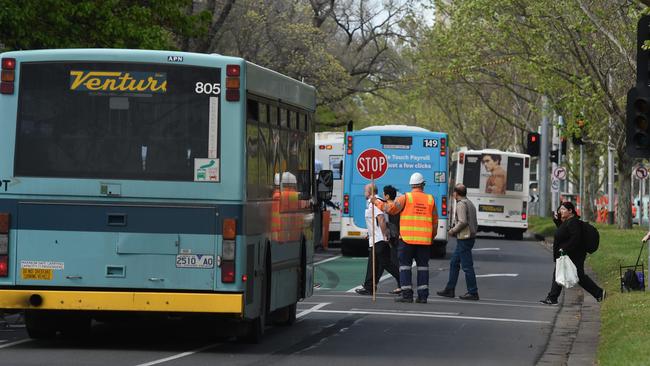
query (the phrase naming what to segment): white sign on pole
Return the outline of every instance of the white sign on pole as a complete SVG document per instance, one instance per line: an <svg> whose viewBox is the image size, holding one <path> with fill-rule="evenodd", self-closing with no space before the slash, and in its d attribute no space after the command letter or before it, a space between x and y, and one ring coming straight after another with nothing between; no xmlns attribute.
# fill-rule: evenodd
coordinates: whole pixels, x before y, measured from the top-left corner
<svg viewBox="0 0 650 366"><path fill-rule="evenodd" d="M559 180L554 178L554 179L551 180L551 190L554 194L555 193L559 192L560 186L560 182Z"/></svg>
<svg viewBox="0 0 650 366"><path fill-rule="evenodd" d="M565 180L567 175L567 170L563 167L558 167L553 170L553 178L556 180Z"/></svg>
<svg viewBox="0 0 650 366"><path fill-rule="evenodd" d="M643 180L648 178L648 170L644 166L640 166L635 169L634 174L637 179Z"/></svg>

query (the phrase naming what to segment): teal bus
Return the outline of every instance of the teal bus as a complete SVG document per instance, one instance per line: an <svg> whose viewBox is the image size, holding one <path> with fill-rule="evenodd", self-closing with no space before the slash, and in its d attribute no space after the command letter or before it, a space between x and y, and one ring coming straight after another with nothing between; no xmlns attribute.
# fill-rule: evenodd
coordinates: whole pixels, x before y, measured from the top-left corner
<svg viewBox="0 0 650 366"><path fill-rule="evenodd" d="M431 250L431 257L445 257L448 238L448 154L449 150L447 133L430 131L422 127L402 125L385 125L368 127L358 131L347 131L345 138L345 155L343 163L343 200L340 235L342 252L351 254L367 247L368 228L366 227L365 214L367 205L363 187L373 179L380 193L385 185L392 185L398 190L398 194L403 194L412 190L408 184L411 174L419 172L426 178L425 192L434 196L439 219L438 223L437 234L432 243ZM366 174L369 170L382 172L373 177Z"/></svg>
<svg viewBox="0 0 650 366"><path fill-rule="evenodd" d="M313 292L314 211L314 131L315 91L314 87L236 57L167 51L104 49L64 49L5 52L1 54L0 114L0 309L25 312L27 332L34 339L90 331L91 319L101 319L110 314L206 315L238 322L238 337L258 342L267 322L291 324L296 319L296 303Z"/></svg>

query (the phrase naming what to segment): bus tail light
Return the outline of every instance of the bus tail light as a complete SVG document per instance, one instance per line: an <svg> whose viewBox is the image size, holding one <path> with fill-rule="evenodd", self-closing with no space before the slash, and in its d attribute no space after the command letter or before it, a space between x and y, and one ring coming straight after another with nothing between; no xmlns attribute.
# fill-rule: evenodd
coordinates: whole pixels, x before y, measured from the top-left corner
<svg viewBox="0 0 650 366"><path fill-rule="evenodd" d="M226 65L226 101L240 101L240 65Z"/></svg>
<svg viewBox="0 0 650 366"><path fill-rule="evenodd" d="M0 213L0 277L7 277L9 272L8 253L9 237L8 239L10 224L10 213Z"/></svg>
<svg viewBox="0 0 650 366"><path fill-rule="evenodd" d="M441 202L442 216L447 216L448 207L447 204L447 198L446 196L442 196Z"/></svg>
<svg viewBox="0 0 650 366"><path fill-rule="evenodd" d="M348 214L349 212L349 196L350 195L346 194L344 196L343 208L343 212L344 214Z"/></svg>
<svg viewBox="0 0 650 366"><path fill-rule="evenodd" d="M14 94L15 69L16 63L15 58L3 58L1 62L0 91L1 94Z"/></svg>
<svg viewBox="0 0 650 366"><path fill-rule="evenodd" d="M235 280L235 265L236 243L236 219L223 219L223 234L221 258L221 281L224 283L233 283Z"/></svg>
<svg viewBox="0 0 650 366"><path fill-rule="evenodd" d="M440 156L446 156L446 138L441 138L440 141Z"/></svg>
<svg viewBox="0 0 650 366"><path fill-rule="evenodd" d="M526 220L527 218L527 202L523 202L522 207L522 211L521 218L522 220Z"/></svg>
<svg viewBox="0 0 650 366"><path fill-rule="evenodd" d="M464 160L465 154L461 152L460 154L459 152L459 164L464 164Z"/></svg>
<svg viewBox="0 0 650 366"><path fill-rule="evenodd" d="M525 168L529 168L530 163L530 159L531 158L527 157L525 159Z"/></svg>
<svg viewBox="0 0 650 366"><path fill-rule="evenodd" d="M353 145L353 137L351 136L347 136L347 154L350 155L351 155L353 150L352 151Z"/></svg>

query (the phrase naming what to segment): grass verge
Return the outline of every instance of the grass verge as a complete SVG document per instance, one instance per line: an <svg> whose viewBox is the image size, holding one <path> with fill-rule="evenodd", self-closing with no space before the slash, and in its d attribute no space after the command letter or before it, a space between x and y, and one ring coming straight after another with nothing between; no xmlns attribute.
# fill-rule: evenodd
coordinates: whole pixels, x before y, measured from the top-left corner
<svg viewBox="0 0 650 366"><path fill-rule="evenodd" d="M650 365L650 326L650 293L646 291L626 292L621 294L620 285L619 265L634 265L641 248L641 239L647 231L637 228L626 230L621 230L609 225L596 224L600 234L600 245L598 251L588 256L587 263L597 275L596 282L607 291L607 297L601 306L601 320L600 339L597 358L599 365ZM535 216L529 218L529 230L545 236L552 236L555 230L555 226L550 218L543 218ZM640 261L646 266L644 275L647 283L648 275L647 267L648 259L648 248L644 248Z"/></svg>

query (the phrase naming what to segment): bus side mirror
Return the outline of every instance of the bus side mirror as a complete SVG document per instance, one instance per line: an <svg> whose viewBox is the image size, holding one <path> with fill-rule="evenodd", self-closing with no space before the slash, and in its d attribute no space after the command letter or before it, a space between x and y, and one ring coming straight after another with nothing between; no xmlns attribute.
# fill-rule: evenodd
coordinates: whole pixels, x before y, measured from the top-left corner
<svg viewBox="0 0 650 366"><path fill-rule="evenodd" d="M322 170L318 173L316 190L317 196L318 201L330 200L332 198L333 184L333 172L330 170Z"/></svg>

